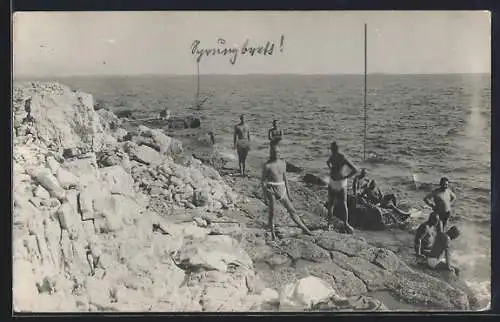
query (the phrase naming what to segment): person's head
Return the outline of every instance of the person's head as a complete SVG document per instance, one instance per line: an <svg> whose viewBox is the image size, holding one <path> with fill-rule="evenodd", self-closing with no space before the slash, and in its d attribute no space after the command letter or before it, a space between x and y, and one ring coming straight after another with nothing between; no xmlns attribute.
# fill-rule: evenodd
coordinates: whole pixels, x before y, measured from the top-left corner
<svg viewBox="0 0 500 322"><path fill-rule="evenodd" d="M436 225L438 222L438 217L436 213L434 212L432 212L429 216L428 220L428 224L432 226Z"/></svg>
<svg viewBox="0 0 500 322"><path fill-rule="evenodd" d="M273 120L272 125L273 123L273 127L277 127L279 122L278 120Z"/></svg>
<svg viewBox="0 0 500 322"><path fill-rule="evenodd" d="M459 237L460 233L457 227L455 226L451 226L453 227L450 227L446 234L453 240Z"/></svg>
<svg viewBox="0 0 500 322"><path fill-rule="evenodd" d="M366 175L366 168L362 168L359 175L360 178L364 178Z"/></svg>
<svg viewBox="0 0 500 322"><path fill-rule="evenodd" d="M330 149L333 154L338 153L339 148L337 142L335 141L333 141L330 146Z"/></svg>
<svg viewBox="0 0 500 322"><path fill-rule="evenodd" d="M270 158L271 160L275 160L279 159L280 155L279 145L277 144L270 144Z"/></svg>
<svg viewBox="0 0 500 322"><path fill-rule="evenodd" d="M443 190L444 189L448 188L449 184L449 179L445 177L442 177L440 180L440 186Z"/></svg>
<svg viewBox="0 0 500 322"><path fill-rule="evenodd" d="M243 124L244 120L244 115L242 115L244 114L240 115L240 120Z"/></svg>

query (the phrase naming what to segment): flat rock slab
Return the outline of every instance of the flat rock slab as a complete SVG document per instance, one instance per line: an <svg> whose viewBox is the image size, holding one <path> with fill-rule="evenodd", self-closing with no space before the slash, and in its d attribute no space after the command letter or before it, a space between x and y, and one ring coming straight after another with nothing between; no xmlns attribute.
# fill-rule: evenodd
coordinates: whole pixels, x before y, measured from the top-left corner
<svg viewBox="0 0 500 322"><path fill-rule="evenodd" d="M367 290L365 283L351 272L342 268L333 262L315 263L305 261L301 261L294 266L298 270L307 270L310 274L321 278L330 283L340 295L347 296L352 296L365 294Z"/></svg>
<svg viewBox="0 0 500 322"><path fill-rule="evenodd" d="M349 256L355 256L363 258L368 261L372 261L375 257L377 252L378 252L378 248L372 246L365 241L355 237L345 234L341 234L333 231L331 232L326 232L319 236L317 240L318 245L325 249L338 252L345 254Z"/></svg>
<svg viewBox="0 0 500 322"><path fill-rule="evenodd" d="M380 311L390 311L381 301L365 295L359 296L353 296L343 299L330 298L327 300L316 304L310 311L339 311L350 312L361 311L365 312Z"/></svg>
<svg viewBox="0 0 500 322"><path fill-rule="evenodd" d="M336 252L332 252L332 259L335 264L342 268L351 272L363 281L369 291L373 291L383 289L385 289L388 281L394 277L386 270L360 257L350 257L342 253Z"/></svg>
<svg viewBox="0 0 500 322"><path fill-rule="evenodd" d="M280 249L284 251L291 257L296 260L299 259L303 259L311 261L318 262L326 261L330 260L330 255L328 251L322 248L310 241L300 239L290 238L280 240L278 244Z"/></svg>

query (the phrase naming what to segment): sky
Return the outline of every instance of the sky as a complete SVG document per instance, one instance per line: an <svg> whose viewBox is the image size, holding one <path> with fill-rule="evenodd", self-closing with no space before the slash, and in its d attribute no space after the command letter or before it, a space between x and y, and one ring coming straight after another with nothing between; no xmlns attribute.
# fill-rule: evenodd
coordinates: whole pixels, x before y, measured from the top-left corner
<svg viewBox="0 0 500 322"><path fill-rule="evenodd" d="M362 74L364 70L364 24L367 23L367 73L415 74L444 73L489 73L491 64L490 29L490 13L483 11L343 11L322 11L196 12L107 12L16 12L13 18L13 76L131 75L136 74L194 74L196 70L196 58L192 51L193 42L199 41L197 48L229 48L238 52L233 65L230 60L232 54L202 56L199 65L200 74L284 74ZM247 52L243 54L245 40L248 47L264 47L269 42L267 54L257 52L252 56ZM269 51L273 43L275 49Z"/></svg>

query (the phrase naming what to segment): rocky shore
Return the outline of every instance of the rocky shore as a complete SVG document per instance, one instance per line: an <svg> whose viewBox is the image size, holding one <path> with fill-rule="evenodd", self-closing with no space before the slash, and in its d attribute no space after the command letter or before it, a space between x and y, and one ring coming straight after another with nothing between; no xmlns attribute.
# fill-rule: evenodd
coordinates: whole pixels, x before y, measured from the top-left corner
<svg viewBox="0 0 500 322"><path fill-rule="evenodd" d="M260 196L258 178L238 178L225 168L216 169L192 156L192 152L177 139L166 135L160 130L139 126L127 129L113 113L103 108L95 109L92 95L55 83L26 82L14 85L13 100L14 128L13 179L13 297L15 310L27 312L80 311L316 311L367 311L396 309L374 294L383 292L415 309L430 310L470 310L477 306L474 296L458 278L427 272L412 265L405 254L391 243L377 244L361 234L351 235L325 231L325 221L313 211L317 201L312 193L297 189L298 201L304 211L304 220L314 231L314 237L302 235L283 211L277 215L280 240L271 243L266 233L267 209ZM25 105L26 98L31 98L30 121Z"/></svg>

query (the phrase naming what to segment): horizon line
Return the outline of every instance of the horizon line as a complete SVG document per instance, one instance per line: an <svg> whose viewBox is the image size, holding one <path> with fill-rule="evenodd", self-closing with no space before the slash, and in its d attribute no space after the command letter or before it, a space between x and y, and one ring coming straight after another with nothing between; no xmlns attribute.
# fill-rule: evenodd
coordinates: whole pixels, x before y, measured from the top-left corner
<svg viewBox="0 0 500 322"><path fill-rule="evenodd" d="M39 79L61 77L63 78L68 77L142 77L146 76L153 77L179 77L196 76L196 74L185 74L163 73L136 73L132 74L84 74L62 75L38 75L40 76L32 75L12 75L12 79L28 79L26 78ZM363 76L365 73L285 73L276 73L272 74L266 73L246 73L238 74L216 73L201 73L200 76ZM491 72L454 72L448 73L444 72L428 73L397 73L373 72L366 75L386 75L393 76L416 75L414 76L423 75L491 75Z"/></svg>

